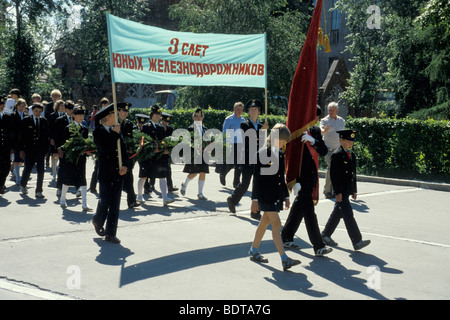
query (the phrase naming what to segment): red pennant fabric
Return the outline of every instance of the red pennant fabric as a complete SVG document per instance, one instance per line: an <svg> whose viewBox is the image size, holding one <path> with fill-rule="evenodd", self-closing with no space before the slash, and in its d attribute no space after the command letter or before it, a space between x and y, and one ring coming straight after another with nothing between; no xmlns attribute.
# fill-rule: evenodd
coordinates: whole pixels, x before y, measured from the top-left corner
<svg viewBox="0 0 450 320"><path fill-rule="evenodd" d="M301 54L294 77L292 82L288 108L287 125L291 132L291 141L287 144L285 156L286 162L286 179L289 190L291 190L299 173L303 145L301 141L301 136L310 126L314 125L317 109L318 87L318 76L317 51L318 33L322 8L322 0L318 0L313 15L305 42L303 46Z"/></svg>

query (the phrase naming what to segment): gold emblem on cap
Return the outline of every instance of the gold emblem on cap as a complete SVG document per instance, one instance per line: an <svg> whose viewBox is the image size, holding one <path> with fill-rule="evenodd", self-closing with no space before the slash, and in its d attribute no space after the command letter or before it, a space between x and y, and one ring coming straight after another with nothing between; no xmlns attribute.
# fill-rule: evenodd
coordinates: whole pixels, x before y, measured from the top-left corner
<svg viewBox="0 0 450 320"><path fill-rule="evenodd" d="M355 134L353 132L351 135L351 138L355 138Z"/></svg>

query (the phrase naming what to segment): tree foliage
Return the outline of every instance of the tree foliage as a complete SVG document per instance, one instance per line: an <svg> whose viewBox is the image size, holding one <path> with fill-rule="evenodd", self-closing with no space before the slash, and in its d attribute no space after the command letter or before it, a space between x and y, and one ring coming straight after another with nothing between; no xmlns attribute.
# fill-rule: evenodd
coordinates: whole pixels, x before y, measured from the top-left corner
<svg viewBox="0 0 450 320"><path fill-rule="evenodd" d="M267 33L268 83L268 96L289 96L291 83L306 34L309 23L310 8L299 3L293 5L293 1L289 2L282 0L232 0L228 1L212 0L183 0L178 4L170 7L170 17L179 20L180 31L211 33L240 34L254 34ZM222 87L186 87L181 90L181 99L177 102L184 106L193 107L197 105L221 108L231 108L236 101L245 101L252 98L264 98L262 89Z"/></svg>
<svg viewBox="0 0 450 320"><path fill-rule="evenodd" d="M349 44L346 50L350 51L355 57L356 66L351 74L350 85L344 97L356 111L357 116L361 110L381 111L377 102L377 90L382 89L392 90L395 94L396 102L389 111L393 115L403 116L420 109L427 109L440 105L439 110L448 105L449 98L450 54L448 50L450 46L450 3L446 0L431 0L427 1L413 0L381 0L376 3L380 10L380 27L371 29L367 25L368 14L366 10L373 2L369 0L339 0L336 7L347 14L347 26L350 32L348 38Z"/></svg>
<svg viewBox="0 0 450 320"><path fill-rule="evenodd" d="M5 19L0 26L1 31L0 36L0 64L1 68L0 75L0 90L7 93L12 87L20 89L25 98L30 98L39 80L39 76L43 74L49 67L49 59L52 49L51 42L53 41L55 32L51 25L50 17L57 12L64 12L64 6L69 0L4 0L0 2L0 8L6 12Z"/></svg>

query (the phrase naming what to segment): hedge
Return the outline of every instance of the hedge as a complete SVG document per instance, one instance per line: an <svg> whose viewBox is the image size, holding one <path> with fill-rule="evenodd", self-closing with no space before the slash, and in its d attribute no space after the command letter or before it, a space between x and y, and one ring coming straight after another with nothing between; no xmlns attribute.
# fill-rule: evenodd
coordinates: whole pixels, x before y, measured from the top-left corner
<svg viewBox="0 0 450 320"><path fill-rule="evenodd" d="M358 173L388 177L411 179L422 179L450 183L450 121L402 119L353 118L349 118L346 122L346 127L358 130L358 137L353 149L358 159ZM204 120L204 125L209 128L215 128L221 130L224 119L233 113L231 111L223 110L203 109L205 115ZM171 123L175 129L186 128L192 124L192 115L195 109L178 109L169 111L173 116ZM269 129L277 123L286 123L286 116L268 115ZM134 119L134 114L141 113L149 114L149 109L132 109L129 118ZM321 168L325 168L325 162L321 158ZM260 121L264 122L264 116L260 116ZM242 116L247 117L246 112Z"/></svg>
<svg viewBox="0 0 450 320"><path fill-rule="evenodd" d="M204 118L203 122L204 126L210 129L217 129L222 130L224 119L233 113L233 111L222 110L208 109L202 109L204 114ZM193 122L192 116L195 110L196 109L178 109L166 111L172 115L171 121L171 125L176 129L189 127ZM286 116L268 115L269 128L271 128L277 123L286 123ZM135 115L140 113L149 115L151 109L131 109L129 116L130 119L134 121ZM259 122L264 122L264 117L262 114L259 118ZM248 114L243 112L243 117L247 118Z"/></svg>
<svg viewBox="0 0 450 320"><path fill-rule="evenodd" d="M346 122L346 127L358 130L357 141L354 146L354 151L358 157L358 171L364 174L413 179L427 179L442 182L450 182L450 122L446 121L403 119L350 118Z"/></svg>

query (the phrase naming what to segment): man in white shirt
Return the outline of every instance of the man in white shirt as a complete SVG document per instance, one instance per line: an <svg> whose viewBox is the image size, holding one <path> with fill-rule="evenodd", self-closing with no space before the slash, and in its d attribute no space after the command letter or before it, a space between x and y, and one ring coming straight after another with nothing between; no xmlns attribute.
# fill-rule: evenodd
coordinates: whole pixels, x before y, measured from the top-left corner
<svg viewBox="0 0 450 320"><path fill-rule="evenodd" d="M228 145L232 146L233 158L233 163L231 163L231 159L225 158L222 166L219 165L220 180L221 184L225 186L226 182L226 176L231 169L234 168L233 186L235 189L240 182L240 178L242 171L241 165L243 162L240 155L242 148L241 124L245 122L245 119L241 116L243 112L244 108L244 104L241 102L236 102L233 107L234 113L226 118L223 124L223 133L226 137L226 141ZM242 160L239 163L238 159Z"/></svg>
<svg viewBox="0 0 450 320"><path fill-rule="evenodd" d="M342 117L338 116L339 108L338 103L334 102L330 102L327 107L328 111L328 115L321 120L320 126L324 141L328 149L328 153L325 157L327 164L327 168L326 179L324 189L324 193L326 198L330 198L334 197L334 193L331 182L330 177L330 166L331 156L334 151L339 148L340 144L339 139L339 135L337 131L345 129L345 122Z"/></svg>

